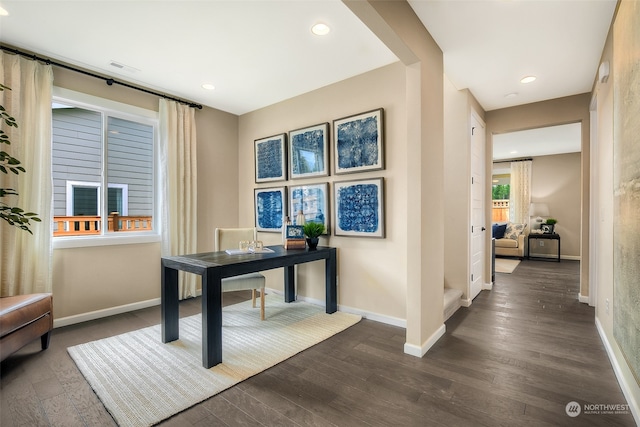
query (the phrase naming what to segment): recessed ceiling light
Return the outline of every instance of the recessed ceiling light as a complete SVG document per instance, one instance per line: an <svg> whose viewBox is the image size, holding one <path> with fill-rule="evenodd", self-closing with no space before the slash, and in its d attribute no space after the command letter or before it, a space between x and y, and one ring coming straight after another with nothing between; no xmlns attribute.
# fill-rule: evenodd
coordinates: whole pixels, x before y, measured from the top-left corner
<svg viewBox="0 0 640 427"><path fill-rule="evenodd" d="M527 84L525 83L530 83L536 80L538 78L535 76L525 76L519 81L522 83Z"/></svg>
<svg viewBox="0 0 640 427"><path fill-rule="evenodd" d="M509 93L505 95L505 98L514 98L518 96L518 93L514 92L513 93Z"/></svg>
<svg viewBox="0 0 640 427"><path fill-rule="evenodd" d="M331 30L331 29L327 24L323 23L315 23L311 28L311 32L316 35L321 36L327 35Z"/></svg>
<svg viewBox="0 0 640 427"><path fill-rule="evenodd" d="M7 10L0 6L0 16L8 16L9 14Z"/></svg>
<svg viewBox="0 0 640 427"><path fill-rule="evenodd" d="M516 150L512 151L510 151L510 154L516 154L519 152Z"/></svg>
<svg viewBox="0 0 640 427"><path fill-rule="evenodd" d="M206 84L202 84L202 87L207 90L214 90L215 88L215 86L213 84L209 83L204 83Z"/></svg>

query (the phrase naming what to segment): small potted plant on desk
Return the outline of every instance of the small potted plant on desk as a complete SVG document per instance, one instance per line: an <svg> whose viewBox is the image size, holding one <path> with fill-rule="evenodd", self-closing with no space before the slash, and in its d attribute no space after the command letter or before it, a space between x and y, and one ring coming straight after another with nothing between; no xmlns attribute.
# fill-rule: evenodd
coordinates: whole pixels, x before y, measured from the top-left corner
<svg viewBox="0 0 640 427"><path fill-rule="evenodd" d="M325 232L325 227L323 223L313 222L309 222L303 225L303 229L306 240L310 250L315 250L319 242L319 236Z"/></svg>

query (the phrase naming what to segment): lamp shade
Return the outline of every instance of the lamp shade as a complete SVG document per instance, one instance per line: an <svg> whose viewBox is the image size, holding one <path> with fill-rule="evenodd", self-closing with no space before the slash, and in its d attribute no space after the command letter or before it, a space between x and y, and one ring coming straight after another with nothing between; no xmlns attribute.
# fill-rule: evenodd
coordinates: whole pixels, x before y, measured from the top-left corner
<svg viewBox="0 0 640 427"><path fill-rule="evenodd" d="M545 203L532 203L530 204L529 215L531 217L548 217L549 215L549 209L547 204Z"/></svg>

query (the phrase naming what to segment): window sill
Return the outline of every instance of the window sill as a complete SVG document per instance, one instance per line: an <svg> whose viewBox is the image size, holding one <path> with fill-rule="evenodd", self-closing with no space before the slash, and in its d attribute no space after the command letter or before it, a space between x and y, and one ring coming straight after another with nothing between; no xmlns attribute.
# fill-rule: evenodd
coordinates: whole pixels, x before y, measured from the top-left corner
<svg viewBox="0 0 640 427"><path fill-rule="evenodd" d="M135 234L127 233L127 235L110 235L95 237L97 236L84 236L62 237L56 237L52 238L53 245L53 249L61 249L85 247L118 245L135 244L155 243L161 241L161 236L158 234L151 234L147 233L143 234Z"/></svg>

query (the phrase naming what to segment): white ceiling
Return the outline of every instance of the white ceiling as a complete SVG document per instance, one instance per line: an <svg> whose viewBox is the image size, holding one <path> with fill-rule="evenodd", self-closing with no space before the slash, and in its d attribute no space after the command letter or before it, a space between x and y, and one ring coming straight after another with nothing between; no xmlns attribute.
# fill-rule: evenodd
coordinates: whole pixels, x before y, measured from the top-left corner
<svg viewBox="0 0 640 427"><path fill-rule="evenodd" d="M0 17L0 39L3 43L139 85L235 114L243 114L391 63L398 60L340 0L302 1L263 0L251 1L120 1L0 0L0 4L10 15ZM459 89L469 88L486 111L590 91L617 0L408 0L444 53L445 73ZM318 20L332 26L331 34L322 38L311 35L309 28ZM525 86L518 79L529 74L538 75L538 81ZM200 87L204 83L213 83L217 89L208 92ZM130 68L121 70L110 65L113 60ZM518 96L505 99L506 94L516 92Z"/></svg>
<svg viewBox="0 0 640 427"><path fill-rule="evenodd" d="M100 73L225 111L240 115L345 79L397 61L397 59L340 0L307 1L205 1L50 1L0 0L0 5L10 13L0 19L0 39L5 43ZM309 28L319 20L332 25L333 31L324 38L312 35ZM124 71L109 65L113 61L131 67L131 71ZM208 92L200 86L204 83L212 83L217 89Z"/></svg>
<svg viewBox="0 0 640 427"><path fill-rule="evenodd" d="M469 88L486 111L550 99L590 92L594 83L600 59L617 0L408 0L444 53L445 74L458 89ZM537 81L527 84L520 83L520 79L529 75L537 75ZM513 97L505 98L509 94L518 94Z"/></svg>

